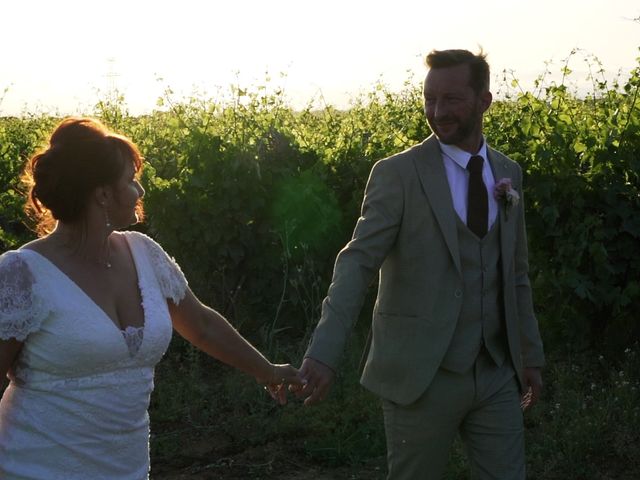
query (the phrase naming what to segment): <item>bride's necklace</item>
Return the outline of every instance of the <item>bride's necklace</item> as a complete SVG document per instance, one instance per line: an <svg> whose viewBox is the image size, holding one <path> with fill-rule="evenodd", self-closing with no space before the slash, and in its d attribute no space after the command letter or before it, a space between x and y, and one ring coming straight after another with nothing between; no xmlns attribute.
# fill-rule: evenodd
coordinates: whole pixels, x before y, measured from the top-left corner
<svg viewBox="0 0 640 480"><path fill-rule="evenodd" d="M106 247L104 255L97 256L81 255L83 259L85 259L88 261L106 269L112 268L112 265L110 255L110 250L108 240L106 240Z"/></svg>
<svg viewBox="0 0 640 480"><path fill-rule="evenodd" d="M108 247L106 253L103 258L99 257L94 257L86 255L79 255L82 259L97 265L106 269L112 268L112 264L110 258L110 253Z"/></svg>
<svg viewBox="0 0 640 480"><path fill-rule="evenodd" d="M112 266L108 254L106 260L98 259L94 259L94 262L103 267L107 269L110 269Z"/></svg>
<svg viewBox="0 0 640 480"><path fill-rule="evenodd" d="M110 246L108 238L105 241L105 245L104 255L96 256L87 255L79 250L82 248L78 245L73 247L73 242L64 236L55 233L51 235L55 238L56 242L60 247L71 251L71 255L76 256L81 259L110 270L112 266L110 255Z"/></svg>

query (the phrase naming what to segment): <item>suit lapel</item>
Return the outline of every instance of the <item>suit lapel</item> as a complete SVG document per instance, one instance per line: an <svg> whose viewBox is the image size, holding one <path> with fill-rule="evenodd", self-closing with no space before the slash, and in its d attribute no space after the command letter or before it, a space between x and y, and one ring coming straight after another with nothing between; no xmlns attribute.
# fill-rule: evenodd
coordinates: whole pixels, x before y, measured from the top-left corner
<svg viewBox="0 0 640 480"><path fill-rule="evenodd" d="M513 256L515 243L514 239L515 231L514 227L516 219L514 211L507 212L504 202L498 201L499 210L500 234L502 262L503 268L507 268L508 264L507 259ZM493 149L487 147L487 155L493 171L495 181L497 182L503 178L511 178L512 176L506 160ZM490 188L489 195L493 195L493 189Z"/></svg>
<svg viewBox="0 0 640 480"><path fill-rule="evenodd" d="M458 241L456 226L456 213L454 209L449 186L438 142L435 136L431 135L422 144L414 160L415 167L420 181L439 225L457 270L461 272Z"/></svg>

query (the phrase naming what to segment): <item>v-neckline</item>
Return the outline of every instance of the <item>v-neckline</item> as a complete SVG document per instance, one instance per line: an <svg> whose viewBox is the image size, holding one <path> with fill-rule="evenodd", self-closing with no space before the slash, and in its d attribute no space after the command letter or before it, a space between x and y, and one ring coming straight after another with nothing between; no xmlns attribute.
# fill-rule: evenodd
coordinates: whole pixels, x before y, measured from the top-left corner
<svg viewBox="0 0 640 480"><path fill-rule="evenodd" d="M126 235L123 235L125 241L134 265L136 280L136 284L140 296L143 315L143 325L138 327L127 325L123 330L105 310L82 288L52 261L41 253L30 248L21 248L20 250L34 253L38 257L44 260L48 265L68 282L75 289L81 293L88 301L115 329L119 333L121 338L127 327L137 328L141 328L144 332L146 330L147 320L146 311L144 305L144 296L143 289L140 283L141 281L137 261L130 244Z"/></svg>

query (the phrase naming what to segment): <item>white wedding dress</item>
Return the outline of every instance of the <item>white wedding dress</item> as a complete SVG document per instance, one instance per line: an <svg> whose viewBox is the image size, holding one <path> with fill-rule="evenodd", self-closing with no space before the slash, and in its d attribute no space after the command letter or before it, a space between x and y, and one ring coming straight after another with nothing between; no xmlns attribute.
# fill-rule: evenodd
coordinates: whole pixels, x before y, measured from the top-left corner
<svg viewBox="0 0 640 480"><path fill-rule="evenodd" d="M68 277L42 255L28 249L9 251L0 256L0 338L24 341L23 347L14 366L9 373L10 383L0 402L0 478L49 480L96 479L140 480L149 477L149 420L147 411L153 384L154 368L165 352L173 334L166 299L178 302L186 295L187 283L178 265L151 238L136 232L122 232L128 243L135 263L144 312L144 327L119 330L109 317Z"/></svg>

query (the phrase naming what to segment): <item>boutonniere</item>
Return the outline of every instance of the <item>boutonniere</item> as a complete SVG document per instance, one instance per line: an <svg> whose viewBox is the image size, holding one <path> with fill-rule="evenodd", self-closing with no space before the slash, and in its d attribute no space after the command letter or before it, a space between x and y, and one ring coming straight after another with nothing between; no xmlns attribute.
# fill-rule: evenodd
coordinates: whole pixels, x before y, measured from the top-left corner
<svg viewBox="0 0 640 480"><path fill-rule="evenodd" d="M494 196L497 201L503 203L505 207L505 217L508 213L508 211L511 207L515 207L518 204L520 197L516 190L512 187L512 183L510 178L502 178L495 184L494 189Z"/></svg>

